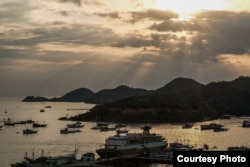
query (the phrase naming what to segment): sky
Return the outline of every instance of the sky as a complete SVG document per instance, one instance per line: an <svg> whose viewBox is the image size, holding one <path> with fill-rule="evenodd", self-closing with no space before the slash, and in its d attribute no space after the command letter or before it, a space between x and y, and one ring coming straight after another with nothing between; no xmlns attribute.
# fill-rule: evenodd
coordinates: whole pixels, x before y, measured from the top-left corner
<svg viewBox="0 0 250 167"><path fill-rule="evenodd" d="M126 85L131 87L152 90L159 88L178 77L191 78L203 84L215 81L229 81L242 76L250 76L250 0L244 0L108 0L41 0L37 1L31 0L0 0L0 96L60 96L78 88L88 88L95 92L105 89L112 89L120 85Z"/></svg>

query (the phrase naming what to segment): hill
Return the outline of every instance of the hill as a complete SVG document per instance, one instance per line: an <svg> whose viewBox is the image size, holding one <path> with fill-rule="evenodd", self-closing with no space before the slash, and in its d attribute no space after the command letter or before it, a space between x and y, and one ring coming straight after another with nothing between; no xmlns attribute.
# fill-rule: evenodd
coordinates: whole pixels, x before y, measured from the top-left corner
<svg viewBox="0 0 250 167"><path fill-rule="evenodd" d="M241 115L250 115L250 77L240 77L232 81L213 82L206 85L203 85L190 80L192 84L185 88L185 83L186 79L178 79L173 81L161 88L156 90L154 94L141 96L135 96L113 102L101 104L94 107L89 112L75 116L69 119L75 120L92 121L112 121L132 123L143 123L147 122L154 123L169 122L200 121L214 119L226 114ZM179 84L182 88L178 89ZM177 84L173 83L177 82Z"/></svg>
<svg viewBox="0 0 250 167"><path fill-rule="evenodd" d="M123 86L119 86L114 89L108 89L102 90L94 94L87 99L86 100L85 102L90 103L99 104L101 103L112 102L123 99L134 96L137 96L148 95L152 92L147 90L136 88L132 88L127 86L121 85Z"/></svg>
<svg viewBox="0 0 250 167"><path fill-rule="evenodd" d="M84 88L80 88L75 90L74 90L68 93L67 93L61 97L57 98L53 98L49 100L51 101L68 102L84 102L90 97L94 94L90 89Z"/></svg>

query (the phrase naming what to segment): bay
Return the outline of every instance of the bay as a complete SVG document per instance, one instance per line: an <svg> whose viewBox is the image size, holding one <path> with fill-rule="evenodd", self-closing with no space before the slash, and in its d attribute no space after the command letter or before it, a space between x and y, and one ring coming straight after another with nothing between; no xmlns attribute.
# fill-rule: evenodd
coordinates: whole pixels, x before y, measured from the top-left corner
<svg viewBox="0 0 250 167"><path fill-rule="evenodd" d="M30 119L37 122L49 124L46 128L38 128L38 133L30 135L23 135L22 130L26 128L31 128L31 124L20 125L12 126L14 127L4 126L0 133L0 163L1 167L10 167L10 163L15 163L21 161L26 153L31 157L33 151L35 157L41 156L42 150L46 156L62 155L72 153L77 145L78 149L79 155L88 152L94 152L98 158L98 156L95 151L97 149L104 143L107 137L115 134L115 131L109 131L101 132L90 129L95 126L97 122L82 122L85 126L82 128L80 133L68 134L60 134L60 129L63 129L69 123L73 123L70 121L61 121L57 119L64 116L71 116L86 112L95 105L91 104L62 102L45 102L47 103L33 102L28 103L20 101L24 98L20 97L11 98L1 97L0 100L0 125L3 125L3 120L9 118L15 121L20 121ZM210 148L214 148L216 150L225 150L230 146L250 146L250 128L242 128L241 125L244 120L250 120L248 117L234 117L227 120L217 120L205 122L197 122L192 129L182 129L180 124L151 124L152 128L151 132L163 135L169 142L173 142L177 141L196 146L197 147L203 147L204 144L208 144ZM212 123L210 122L224 124L229 130L225 132L201 131L199 128L201 124L208 123ZM131 124L126 126L130 133L131 132L140 133L142 124ZM41 108L45 110L45 112L40 112ZM45 108L45 106L51 106L51 108Z"/></svg>

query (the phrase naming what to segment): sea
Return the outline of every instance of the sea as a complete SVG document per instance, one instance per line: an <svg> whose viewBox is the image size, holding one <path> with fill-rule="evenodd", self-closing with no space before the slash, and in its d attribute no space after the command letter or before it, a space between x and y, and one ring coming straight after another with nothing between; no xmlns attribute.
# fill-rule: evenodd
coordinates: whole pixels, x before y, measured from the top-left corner
<svg viewBox="0 0 250 167"><path fill-rule="evenodd" d="M106 138L115 134L115 131L101 131L90 129L96 125L96 122L82 122L84 125L80 133L64 134L60 134L60 129L65 128L67 124L74 122L70 121L65 121L57 120L61 117L68 117L87 112L95 105L93 104L62 102L22 102L23 97L0 97L0 125L4 125L3 120L11 119L14 121L24 121L30 119L36 122L49 124L46 128L38 128L37 134L23 135L22 130L28 128L32 128L31 124L18 125L12 126L4 126L0 131L0 167L10 167L12 163L16 163L22 161L25 155L37 157L42 156L42 151L45 156L65 155L72 153L77 148L79 157L86 152L92 152L96 154L96 158L99 158L95 151L97 149L104 143ZM250 146L250 128L242 128L242 122L245 120L250 120L250 117L233 117L230 119L221 119L204 122L198 122L194 124L193 128L189 129L182 129L181 124L147 124L148 125L152 126L151 133L161 134L169 143L178 141L183 143L192 145L200 148L207 144L211 150L225 150L231 146ZM221 123L230 130L223 132L214 132L210 130L202 131L199 129L200 125L207 123ZM141 129L145 124L127 124L127 128L129 132L140 133ZM150 166L163 166L158 164L153 164ZM110 126L114 126L117 123L110 123ZM45 112L40 112L41 108L45 110ZM51 106L51 108L47 108L44 106Z"/></svg>

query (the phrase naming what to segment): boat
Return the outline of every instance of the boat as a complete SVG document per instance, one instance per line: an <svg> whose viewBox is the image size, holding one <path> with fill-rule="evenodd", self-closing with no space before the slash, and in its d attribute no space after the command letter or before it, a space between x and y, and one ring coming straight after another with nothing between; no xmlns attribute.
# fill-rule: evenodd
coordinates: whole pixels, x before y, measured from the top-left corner
<svg viewBox="0 0 250 167"><path fill-rule="evenodd" d="M79 129L75 130L73 130L75 129L71 130L67 128L63 128L65 129L61 129L60 132L61 134L65 134L72 133L81 132Z"/></svg>
<svg viewBox="0 0 250 167"><path fill-rule="evenodd" d="M7 126L15 126L15 122L11 121L13 120L9 118L8 117L6 121L4 118L4 125Z"/></svg>
<svg viewBox="0 0 250 167"><path fill-rule="evenodd" d="M232 147L228 147L227 150L228 151L250 151L250 147L242 146L230 146Z"/></svg>
<svg viewBox="0 0 250 167"><path fill-rule="evenodd" d="M44 156L43 150L41 156L37 158L34 157L34 153L33 151L32 157L28 157L27 153L25 154L24 159L23 161L13 164L11 164L11 167L48 167L63 166L68 167L79 166L86 166L84 167L91 166L95 166L95 161L96 161L94 153L88 152L82 155L80 159L77 159L77 150L76 150L72 153L64 155L52 156Z"/></svg>
<svg viewBox="0 0 250 167"><path fill-rule="evenodd" d="M5 124L3 125L8 126L15 126L15 123L14 122L10 122L8 121L3 123Z"/></svg>
<svg viewBox="0 0 250 167"><path fill-rule="evenodd" d="M43 123L34 123L32 124L33 128L43 127L47 127L47 124Z"/></svg>
<svg viewBox="0 0 250 167"><path fill-rule="evenodd" d="M218 126L218 127L213 128L213 131L216 132L228 131L228 128Z"/></svg>
<svg viewBox="0 0 250 167"><path fill-rule="evenodd" d="M32 124L36 122L34 121L30 118L31 119L27 119L26 122L25 120L26 124Z"/></svg>
<svg viewBox="0 0 250 167"><path fill-rule="evenodd" d="M211 124L206 124L200 125L200 129L203 130L212 130L216 128L220 128L224 126L221 124L213 123L209 123Z"/></svg>
<svg viewBox="0 0 250 167"><path fill-rule="evenodd" d="M43 109L41 109L40 112L45 112L45 110Z"/></svg>
<svg viewBox="0 0 250 167"><path fill-rule="evenodd" d="M113 131L117 129L115 127L101 126L100 128L99 126L99 131L103 132L106 131Z"/></svg>
<svg viewBox="0 0 250 167"><path fill-rule="evenodd" d="M26 128L27 129L23 129L23 134L32 134L37 133L37 130Z"/></svg>
<svg viewBox="0 0 250 167"><path fill-rule="evenodd" d="M12 167L49 167L60 166L68 164L72 162L76 161L76 153L69 154L65 155L53 156L44 156L42 150L42 156L38 157L39 158L34 158L34 151L33 153L33 157L28 157L27 154L27 152L25 156L24 155L24 160L26 160L15 164L11 164Z"/></svg>
<svg viewBox="0 0 250 167"><path fill-rule="evenodd" d="M52 106L48 105L49 106L45 106L45 108L52 108Z"/></svg>
<svg viewBox="0 0 250 167"><path fill-rule="evenodd" d="M186 123L182 124L182 129L189 129L193 127L193 123Z"/></svg>
<svg viewBox="0 0 250 167"><path fill-rule="evenodd" d="M82 154L82 155L80 160L86 162L91 161L95 161L95 154L91 152L89 152Z"/></svg>
<svg viewBox="0 0 250 167"><path fill-rule="evenodd" d="M118 133L121 133L119 134L124 133L128 133L130 131L126 129L118 129L118 131L117 129Z"/></svg>
<svg viewBox="0 0 250 167"><path fill-rule="evenodd" d="M72 124L67 124L67 127L70 128L82 128L84 126L81 122L77 122Z"/></svg>
<svg viewBox="0 0 250 167"><path fill-rule="evenodd" d="M244 122L243 120L242 126L243 128L250 127L250 121L245 120Z"/></svg>
<svg viewBox="0 0 250 167"><path fill-rule="evenodd" d="M145 126L141 128L144 131L141 133L128 133L121 135L118 130L116 134L116 135L108 137L105 141L105 145L101 145L100 149L95 150L97 153L101 158L124 157L130 156L135 157L145 152L149 153L159 151L165 149L167 145L167 140L161 135L153 133L150 133L150 129L153 128L149 126Z"/></svg>

